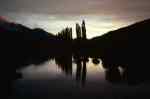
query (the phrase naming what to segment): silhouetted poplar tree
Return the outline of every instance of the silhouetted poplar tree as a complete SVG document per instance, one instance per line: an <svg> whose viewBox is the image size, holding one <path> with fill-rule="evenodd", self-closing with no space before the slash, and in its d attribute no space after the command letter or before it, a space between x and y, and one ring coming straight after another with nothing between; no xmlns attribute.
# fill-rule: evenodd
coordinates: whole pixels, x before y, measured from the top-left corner
<svg viewBox="0 0 150 99"><path fill-rule="evenodd" d="M86 40L84 39L88 38L86 36L86 30L85 21L83 19L82 24L82 39Z"/></svg>
<svg viewBox="0 0 150 99"><path fill-rule="evenodd" d="M77 39L81 39L81 28L79 24L77 22L76 27L76 31Z"/></svg>

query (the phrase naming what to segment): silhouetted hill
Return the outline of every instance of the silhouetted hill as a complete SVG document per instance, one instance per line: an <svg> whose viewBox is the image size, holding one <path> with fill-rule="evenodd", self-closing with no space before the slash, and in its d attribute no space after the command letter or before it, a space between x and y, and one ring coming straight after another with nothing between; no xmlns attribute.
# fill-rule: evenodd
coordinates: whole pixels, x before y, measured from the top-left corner
<svg viewBox="0 0 150 99"><path fill-rule="evenodd" d="M2 86L5 86L6 93L10 91L12 89L9 89L12 81L15 79L19 76L20 77L21 75L17 73L16 74L16 69L31 64L39 64L47 60L48 60L49 56L48 55L49 44L49 40L54 39L55 39L55 36L47 32L42 29L36 28L38 29L32 29L23 25L15 23L10 22L0 19L0 54L1 62L0 60L1 66L1 71L0 71L3 76L2 81ZM3 90L5 94L5 92L2 88L1 90Z"/></svg>
<svg viewBox="0 0 150 99"><path fill-rule="evenodd" d="M99 49L97 51L99 50L101 54L104 59L109 64L110 63L114 64L118 62L118 63L125 64L129 65L129 64L136 67L144 66L145 68L146 63L150 63L148 61L149 54L150 54L149 50L149 46L150 38L149 40L150 27L149 29L150 23L150 19L148 19L143 21L142 21L126 27L113 31L108 32L108 33L98 37L93 38L91 47L92 46ZM134 61L135 60L137 61Z"/></svg>
<svg viewBox="0 0 150 99"><path fill-rule="evenodd" d="M19 36L23 35L24 38L29 38L27 37L32 38L32 36L34 40L34 38L38 39L42 39L50 37L48 38L52 38L56 37L52 34L47 32L42 29L38 28L32 29L23 25L15 23L7 22L6 22L2 20L0 20L0 29L3 30L8 31L8 32L4 34L10 34L8 33L13 34L10 32L14 32L13 35L16 36L18 35Z"/></svg>
<svg viewBox="0 0 150 99"><path fill-rule="evenodd" d="M38 28L34 29L32 29L20 24L8 22L4 20L0 20L0 42L1 48L0 50L1 58L3 58L3 63L1 63L7 65L3 67L6 68L7 68L8 65L12 64L16 65L14 66L9 67L11 71L11 69L16 69L16 67L21 66L20 64L22 64L27 63L24 61L34 61L31 59L37 59L39 58L48 56L48 50L50 45L49 42L51 40L53 40L57 38L53 35L47 32L42 29ZM9 62L8 64L7 62L8 60ZM5 64L6 62L7 64Z"/></svg>
<svg viewBox="0 0 150 99"><path fill-rule="evenodd" d="M97 40L104 41L106 40L111 42L108 43L112 42L114 44L119 44L123 45L122 44L120 41L124 42L126 41L133 40L131 41L135 40L137 41L135 42L140 41L140 43L142 38L143 40L148 37L150 29L149 28L150 23L150 19L147 20L143 20L145 21L135 23L135 24L122 28L114 31L111 31L101 36L93 38L92 40Z"/></svg>

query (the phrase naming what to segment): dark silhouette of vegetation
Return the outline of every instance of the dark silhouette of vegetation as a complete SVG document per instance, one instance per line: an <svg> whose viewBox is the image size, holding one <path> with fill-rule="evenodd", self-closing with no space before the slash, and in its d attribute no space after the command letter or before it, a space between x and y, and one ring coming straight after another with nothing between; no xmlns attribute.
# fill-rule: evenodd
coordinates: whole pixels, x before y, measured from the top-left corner
<svg viewBox="0 0 150 99"><path fill-rule="evenodd" d="M118 68L114 67L115 68L110 68L105 71L106 76L105 74L105 76L107 81L111 82L112 83L120 83L122 80L121 74Z"/></svg>
<svg viewBox="0 0 150 99"><path fill-rule="evenodd" d="M80 26L77 22L76 25L76 31L77 39L79 40L83 39L81 40L86 40L87 39L86 34L86 30L85 21L83 19L81 27Z"/></svg>
<svg viewBox="0 0 150 99"><path fill-rule="evenodd" d="M68 27L62 30L62 31L57 34L58 40L72 40L72 28L68 28Z"/></svg>
<svg viewBox="0 0 150 99"><path fill-rule="evenodd" d="M70 54L66 54L68 55L60 56L55 57L55 61L58 66L63 70L61 71L65 71L63 72L68 75L72 75L72 55L71 54L69 55Z"/></svg>
<svg viewBox="0 0 150 99"><path fill-rule="evenodd" d="M88 61L88 57L82 56L77 56L79 55L75 56L74 55L74 59L77 66L75 67L77 67L76 72L76 81L80 83L84 86L86 81L86 75L87 69L86 68L86 64Z"/></svg>
<svg viewBox="0 0 150 99"><path fill-rule="evenodd" d="M85 22L83 19L82 24L82 39L85 40L87 39L86 33L86 29Z"/></svg>
<svg viewBox="0 0 150 99"><path fill-rule="evenodd" d="M81 28L79 24L77 22L76 25L76 31L77 39L80 40L82 36L81 33Z"/></svg>

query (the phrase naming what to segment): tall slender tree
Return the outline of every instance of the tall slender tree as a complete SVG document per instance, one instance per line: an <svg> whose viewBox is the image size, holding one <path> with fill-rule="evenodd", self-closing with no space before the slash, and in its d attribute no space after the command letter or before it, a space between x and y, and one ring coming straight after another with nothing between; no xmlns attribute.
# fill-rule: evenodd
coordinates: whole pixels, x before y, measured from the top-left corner
<svg viewBox="0 0 150 99"><path fill-rule="evenodd" d="M76 25L76 31L77 39L81 39L81 28L79 24L77 22Z"/></svg>
<svg viewBox="0 0 150 99"><path fill-rule="evenodd" d="M82 24L82 39L85 39L83 40L87 39L86 33L86 29L85 22L83 19Z"/></svg>
<svg viewBox="0 0 150 99"><path fill-rule="evenodd" d="M70 28L69 31L70 37L69 37L71 41L72 39L72 28Z"/></svg>

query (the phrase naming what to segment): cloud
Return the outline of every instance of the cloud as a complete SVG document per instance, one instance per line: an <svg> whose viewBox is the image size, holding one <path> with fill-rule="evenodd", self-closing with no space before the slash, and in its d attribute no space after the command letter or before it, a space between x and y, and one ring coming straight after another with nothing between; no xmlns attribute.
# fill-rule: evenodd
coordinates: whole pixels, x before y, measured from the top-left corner
<svg viewBox="0 0 150 99"><path fill-rule="evenodd" d="M126 26L130 24L136 22L125 20L126 21L119 20L115 17L111 16L106 16L88 15L60 15L42 14L33 14L15 13L7 13L7 15L6 15L9 20L12 21L19 23L20 23L31 28L38 28L36 27L42 28L51 33L53 33L55 34L61 31L62 29L67 27L68 26L73 28L73 37L76 37L75 31L75 27L76 23L82 24L81 23L83 18L86 22L87 32L88 39L89 38L99 35L103 35L102 34L112 30L117 29L121 27Z"/></svg>
<svg viewBox="0 0 150 99"><path fill-rule="evenodd" d="M23 12L40 13L59 14L124 14L122 15L131 14L142 14L149 13L150 11L150 0L2 0L4 1L0 1L1 11L2 12Z"/></svg>
<svg viewBox="0 0 150 99"><path fill-rule="evenodd" d="M0 8L1 6L0 12L2 16L5 16L9 18L9 20L15 21L28 26L33 27L41 27L51 32L56 33L60 31L60 30L68 25L69 26L74 27L75 23L75 22L79 22L83 19L87 20L88 36L91 37L95 35L99 35L99 33L104 33L108 31L122 27L135 22L150 18L150 0L1 0L0 3Z"/></svg>

